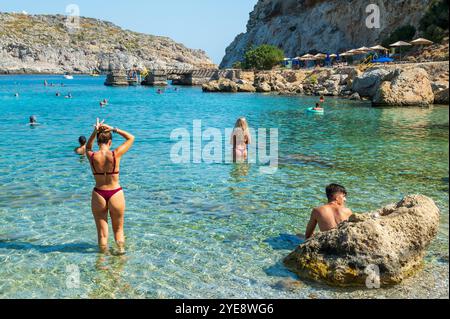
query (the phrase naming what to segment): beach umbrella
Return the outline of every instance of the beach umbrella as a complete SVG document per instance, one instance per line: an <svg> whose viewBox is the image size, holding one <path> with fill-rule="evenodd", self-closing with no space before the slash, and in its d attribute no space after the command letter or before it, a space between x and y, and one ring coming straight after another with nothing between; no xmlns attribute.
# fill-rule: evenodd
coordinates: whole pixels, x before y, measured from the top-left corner
<svg viewBox="0 0 450 319"><path fill-rule="evenodd" d="M310 60L314 59L314 56L310 54L306 54L304 55L298 59L302 60Z"/></svg>
<svg viewBox="0 0 450 319"><path fill-rule="evenodd" d="M363 46L363 47L356 49L356 51L361 52L369 52L370 50L370 48Z"/></svg>
<svg viewBox="0 0 450 319"><path fill-rule="evenodd" d="M377 46L374 46L370 48L371 50L388 51L388 49L380 45L375 45Z"/></svg>
<svg viewBox="0 0 450 319"><path fill-rule="evenodd" d="M329 57L332 58L337 58L337 54L330 54Z"/></svg>
<svg viewBox="0 0 450 319"><path fill-rule="evenodd" d="M327 56L328 55L321 53L319 53L315 55L314 58L316 60L322 60L326 58Z"/></svg>
<svg viewBox="0 0 450 319"><path fill-rule="evenodd" d="M410 44L415 45L431 45L435 42L433 42L424 38L418 38L418 39L411 41Z"/></svg>
<svg viewBox="0 0 450 319"><path fill-rule="evenodd" d="M398 47L400 50L400 61L402 57L401 47L405 47L412 46L410 43L402 41L397 41L399 42L396 42L390 45L390 47L394 47L394 48Z"/></svg>
<svg viewBox="0 0 450 319"><path fill-rule="evenodd" d="M390 45L390 47L402 47L411 46L411 44L407 42L403 41L399 41L397 42L396 42Z"/></svg>

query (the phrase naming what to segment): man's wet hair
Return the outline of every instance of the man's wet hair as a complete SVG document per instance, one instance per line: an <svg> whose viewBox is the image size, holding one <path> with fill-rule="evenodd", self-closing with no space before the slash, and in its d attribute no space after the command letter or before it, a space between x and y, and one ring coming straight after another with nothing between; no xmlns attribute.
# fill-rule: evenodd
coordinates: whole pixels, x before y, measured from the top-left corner
<svg viewBox="0 0 450 319"><path fill-rule="evenodd" d="M331 184L326 187L326 193L328 200L332 200L334 195L339 194L337 193L342 193L345 195L349 194L347 192L347 191L344 186L337 184Z"/></svg>
<svg viewBox="0 0 450 319"><path fill-rule="evenodd" d="M82 147L83 146L86 144L86 140L87 141L85 136L80 136L79 139L79 143Z"/></svg>

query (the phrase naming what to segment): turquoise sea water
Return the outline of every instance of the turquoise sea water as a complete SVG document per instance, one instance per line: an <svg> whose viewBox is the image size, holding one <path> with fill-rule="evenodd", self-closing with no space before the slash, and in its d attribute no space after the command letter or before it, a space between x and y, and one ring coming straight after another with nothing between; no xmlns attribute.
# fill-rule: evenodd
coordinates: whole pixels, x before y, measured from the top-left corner
<svg viewBox="0 0 450 319"><path fill-rule="evenodd" d="M111 88L103 86L103 78L77 77L72 82L56 76L0 76L0 298L352 298L356 296L383 298L398 297L448 297L449 108L444 106L428 108L376 109L363 102L327 99L325 116L309 115L304 112L317 99L308 97L285 97L257 94L203 94L200 88L182 88L159 95L149 87ZM397 287L375 291L338 289L306 282L296 283L297 277L282 267L281 260L299 243L293 235L304 231L311 209L324 201L324 187L331 182L339 182L349 189L349 206L356 212L364 212L401 199L404 195L418 193L432 197L441 209L442 221L438 236L427 255L425 269L421 274ZM104 118L107 123L131 131L137 138L134 148L122 159L121 183L126 192L127 206L125 224L127 256L105 256L97 253L95 227L90 210L90 194L94 184L87 160L72 154L79 135L89 136L96 117ZM252 127L279 128L280 165L275 175L262 174L257 164L174 164L170 161L171 131L176 128L192 129L192 120L202 120L203 127L231 128L239 116L246 116ZM36 115L41 126L32 129L27 124L29 115ZM64 95L71 91L74 98L70 100L54 96L58 90ZM73 269L79 269L79 285L72 284ZM110 106L101 110L98 102L104 98L110 99ZM43 87L44 79L56 83L58 87Z"/></svg>

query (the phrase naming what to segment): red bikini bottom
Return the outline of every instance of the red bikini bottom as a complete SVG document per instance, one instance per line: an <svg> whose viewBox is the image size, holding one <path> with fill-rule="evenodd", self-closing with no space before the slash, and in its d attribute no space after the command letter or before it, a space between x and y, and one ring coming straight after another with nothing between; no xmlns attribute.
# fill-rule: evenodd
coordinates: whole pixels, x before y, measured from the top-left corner
<svg viewBox="0 0 450 319"><path fill-rule="evenodd" d="M114 195L123 190L124 189L120 188L113 190L102 190L95 188L94 187L94 191L105 199L105 200L108 204L109 201Z"/></svg>

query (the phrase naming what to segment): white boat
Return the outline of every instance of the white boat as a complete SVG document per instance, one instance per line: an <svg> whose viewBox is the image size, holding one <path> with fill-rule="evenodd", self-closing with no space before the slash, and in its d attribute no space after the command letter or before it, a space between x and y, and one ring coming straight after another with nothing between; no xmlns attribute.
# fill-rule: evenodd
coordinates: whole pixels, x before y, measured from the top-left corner
<svg viewBox="0 0 450 319"><path fill-rule="evenodd" d="M72 80L75 78L73 76L69 74L65 74L64 77L64 78L68 80Z"/></svg>

